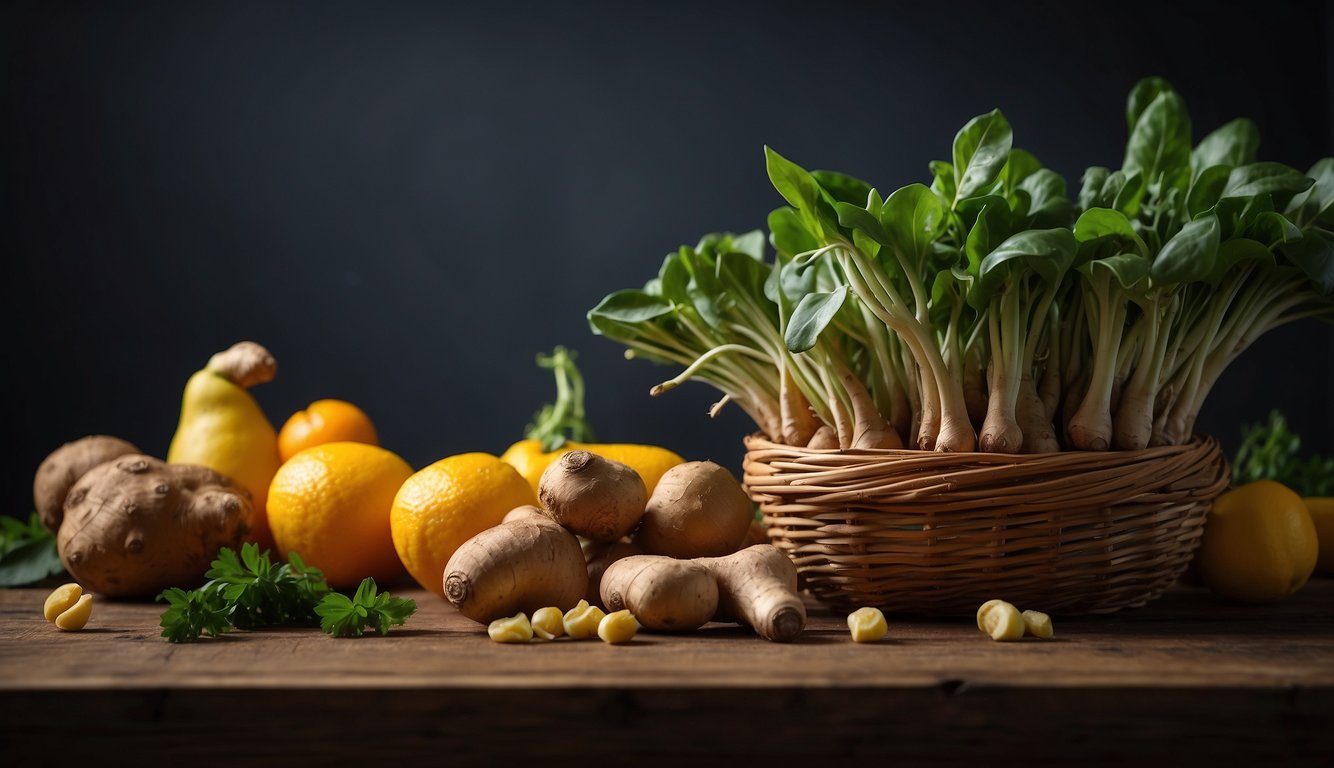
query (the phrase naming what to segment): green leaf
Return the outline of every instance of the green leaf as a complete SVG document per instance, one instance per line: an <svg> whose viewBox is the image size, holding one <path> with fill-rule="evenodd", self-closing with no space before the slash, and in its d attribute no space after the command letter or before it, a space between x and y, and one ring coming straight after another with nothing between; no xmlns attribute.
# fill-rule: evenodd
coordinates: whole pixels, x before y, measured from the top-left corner
<svg viewBox="0 0 1334 768"><path fill-rule="evenodd" d="M1190 138L1190 120L1183 101L1174 91L1162 90L1145 108L1134 125L1128 141L1122 168L1127 177L1138 172L1145 180L1151 191L1161 177L1169 178L1189 166L1191 149Z"/></svg>
<svg viewBox="0 0 1334 768"><path fill-rule="evenodd" d="M817 249L822 245L815 232L811 232L804 222L798 211L790 207L783 207L775 210L769 214L767 221L770 232L770 241L776 251L789 258L801 253Z"/></svg>
<svg viewBox="0 0 1334 768"><path fill-rule="evenodd" d="M1148 259L1135 253L1121 253L1094 260L1079 267L1079 271L1091 276L1097 273L1104 272L1112 277L1125 290L1134 291L1149 274L1150 266Z"/></svg>
<svg viewBox="0 0 1334 768"><path fill-rule="evenodd" d="M824 193L815 178L803 168L788 160L765 145L766 169L772 184L782 197L793 207L797 209L805 222L807 228L814 232L822 232L824 223L833 223L833 215L823 197Z"/></svg>
<svg viewBox="0 0 1334 768"><path fill-rule="evenodd" d="M377 586L372 578L366 578L361 582L352 599L336 592L326 595L314 609L319 616L321 629L332 637L361 637L368 626L382 635L387 634L391 626L401 625L415 612L416 604L411 600L391 597L388 593L377 594Z"/></svg>
<svg viewBox="0 0 1334 768"><path fill-rule="evenodd" d="M1271 248L1282 243L1289 242L1301 239L1303 235L1302 230L1281 214L1271 211L1265 211L1257 213L1252 221L1245 227L1244 236L1257 241Z"/></svg>
<svg viewBox="0 0 1334 768"><path fill-rule="evenodd" d="M966 238L964 252L968 265L968 273L974 277L978 274L983 259L994 250L1012 234L1011 213L1006 200L997 195L971 199L987 201L973 223Z"/></svg>
<svg viewBox="0 0 1334 768"><path fill-rule="evenodd" d="M1222 126L1209 134L1197 144L1191 154L1190 162L1193 175L1197 176L1206 169L1217 166L1238 166L1254 163L1259 143L1259 133L1255 124L1247 118L1238 118Z"/></svg>
<svg viewBox="0 0 1334 768"><path fill-rule="evenodd" d="M603 299L589 314L633 325L645 322L672 312L672 304L659 297L653 296L639 290L627 289L612 293Z"/></svg>
<svg viewBox="0 0 1334 768"><path fill-rule="evenodd" d="M1334 292L1334 235L1321 230L1312 229L1305 232L1301 240L1282 244L1278 249L1288 260L1302 271L1321 295L1330 297Z"/></svg>
<svg viewBox="0 0 1334 768"><path fill-rule="evenodd" d="M1334 228L1334 158L1323 158L1312 166L1306 175L1313 179L1313 184L1307 191L1296 196L1285 210L1288 218L1304 229L1314 225L1321 225L1327 228Z"/></svg>
<svg viewBox="0 0 1334 768"><path fill-rule="evenodd" d="M1077 203L1080 210L1087 210L1094 207L1102 206L1102 191L1111 173L1106 167L1088 167L1083 174Z"/></svg>
<svg viewBox="0 0 1334 768"><path fill-rule="evenodd" d="M0 558L0 587L16 587L39 582L49 577L63 573L64 568L57 552L55 539L48 537L28 540L10 548Z"/></svg>
<svg viewBox="0 0 1334 768"><path fill-rule="evenodd" d="M1161 77L1152 76L1141 79L1133 86L1127 101L1127 131L1133 132L1143 113L1155 99L1163 93L1168 92L1174 92L1172 86Z"/></svg>
<svg viewBox="0 0 1334 768"><path fill-rule="evenodd" d="M1069 229L1059 227L1045 230L1028 230L1011 236L983 259L979 269L978 302L984 302L998 290L1007 277L1019 271L1033 272L1047 285L1056 285L1073 262L1076 246L1073 234Z"/></svg>
<svg viewBox="0 0 1334 768"><path fill-rule="evenodd" d="M921 264L931 251L931 245L939 235L946 222L947 209L938 196L930 189L920 184L911 184L893 192L886 201L881 216L881 221L891 245L914 263Z"/></svg>
<svg viewBox="0 0 1334 768"><path fill-rule="evenodd" d="M1305 191L1313 185L1313 179L1290 167L1276 162L1258 162L1237 167L1232 170L1221 194L1221 198L1249 198L1264 194L1284 197L1285 202L1291 196Z"/></svg>
<svg viewBox="0 0 1334 768"><path fill-rule="evenodd" d="M1205 280L1214 272L1219 246L1219 221L1214 215L1207 215L1187 223L1180 231L1164 244L1152 263L1151 276L1157 285L1170 285Z"/></svg>
<svg viewBox="0 0 1334 768"><path fill-rule="evenodd" d="M862 207L866 206L871 187L867 182L841 173L823 170L811 171L811 175L821 188L831 196L834 201L847 203Z"/></svg>
<svg viewBox="0 0 1334 768"><path fill-rule="evenodd" d="M763 261L766 237L763 231L753 230L744 234L732 236L730 242L732 252L745 254L756 260Z"/></svg>
<svg viewBox="0 0 1334 768"><path fill-rule="evenodd" d="M1085 211L1075 223L1074 237L1077 242L1084 243L1105 240L1116 241L1118 250L1125 250L1132 247L1142 256L1148 256L1148 248L1134 228L1130 220L1122 212L1106 208L1092 208Z"/></svg>
<svg viewBox="0 0 1334 768"><path fill-rule="evenodd" d="M653 294L646 290L645 293L658 296L670 303L684 303L688 302L687 289L689 278L689 273L680 256L679 252L673 252L665 256L657 278L657 293Z"/></svg>
<svg viewBox="0 0 1334 768"><path fill-rule="evenodd" d="M1214 268L1208 279L1209 283L1216 285L1239 264L1249 261L1257 261L1271 268L1276 262L1271 250L1260 242L1246 238L1235 238L1221 242Z"/></svg>
<svg viewBox="0 0 1334 768"><path fill-rule="evenodd" d="M1065 179L1052 170L1043 168L1024 178L1018 187L1029 194L1028 221L1029 227L1044 228L1060 226L1069 226L1073 205L1067 196Z"/></svg>
<svg viewBox="0 0 1334 768"><path fill-rule="evenodd" d="M745 299L767 311L772 308L769 301L765 296L765 285L772 270L770 265L741 252L727 252L719 257L716 266L716 276L726 292L736 299Z"/></svg>
<svg viewBox="0 0 1334 768"><path fill-rule="evenodd" d="M1004 181L1004 188L1007 193L1019 188L1021 183L1037 172L1043 170L1043 166L1034 155L1024 149L1012 148L999 177Z"/></svg>
<svg viewBox="0 0 1334 768"><path fill-rule="evenodd" d="M984 191L994 183L1007 160L1012 144L1012 129L1000 111L995 110L971 119L956 135L953 146L953 165L956 190L951 207L957 205L958 201Z"/></svg>
<svg viewBox="0 0 1334 768"><path fill-rule="evenodd" d="M57 553L55 537L44 528L37 513L33 511L26 522L7 516L0 516L0 586L9 587L31 584L62 573L64 568Z"/></svg>
<svg viewBox="0 0 1334 768"><path fill-rule="evenodd" d="M826 293L812 293L803 297L794 310L786 330L785 343L790 351L796 353L804 352L814 347L820 335L841 309L848 294L848 285L840 285L836 290Z"/></svg>
<svg viewBox="0 0 1334 768"><path fill-rule="evenodd" d="M1300 456L1301 438L1288 429L1286 420L1278 410L1270 412L1268 424L1262 425L1250 425L1244 428L1241 445L1232 462L1234 487L1260 480L1272 480L1288 487L1303 497L1322 497L1334 495L1334 457L1311 456L1304 462Z"/></svg>
<svg viewBox="0 0 1334 768"><path fill-rule="evenodd" d="M943 161L931 161L928 166L933 178L931 189L944 200L955 200L957 196L957 187L955 179L954 168L950 163Z"/></svg>
<svg viewBox="0 0 1334 768"><path fill-rule="evenodd" d="M1186 202L1187 215L1193 218L1215 206L1222 197L1223 191L1234 168L1230 165L1223 164L1210 166L1198 172L1187 193Z"/></svg>
<svg viewBox="0 0 1334 768"><path fill-rule="evenodd" d="M1124 178L1124 181L1110 202L1111 207L1123 213L1129 217L1137 217L1146 189L1145 178L1137 172Z"/></svg>
<svg viewBox="0 0 1334 768"><path fill-rule="evenodd" d="M859 230L881 245L891 245L890 237L879 220L863 207L845 202L836 202L834 205L840 225L847 229Z"/></svg>

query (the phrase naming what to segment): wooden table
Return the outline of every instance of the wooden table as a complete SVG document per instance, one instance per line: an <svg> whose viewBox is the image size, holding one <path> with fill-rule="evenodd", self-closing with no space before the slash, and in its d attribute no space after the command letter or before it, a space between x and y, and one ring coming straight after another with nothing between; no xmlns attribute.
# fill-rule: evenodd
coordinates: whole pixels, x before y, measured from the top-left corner
<svg viewBox="0 0 1334 768"><path fill-rule="evenodd" d="M334 640L312 630L244 632L188 645L169 645L158 636L159 605L99 601L86 631L62 634L39 616L46 590L0 590L0 750L6 765L61 764L73 753L169 757L175 762L342 763L428 758L441 767L492 761L504 756L564 758L603 755L602 765L629 765L678 757L740 759L760 755L799 760L856 755L895 765L1120 763L1334 765L1334 579L1316 579L1295 597L1275 606L1228 606L1201 590L1175 589L1147 607L1106 617L1056 618L1057 640L996 643L970 623L892 619L890 640L869 646L850 643L842 614L816 610L798 643L768 644L740 628L712 624L692 635L645 636L628 646L569 640L522 646L498 645L437 597L401 589L420 603L417 615L386 638Z"/></svg>

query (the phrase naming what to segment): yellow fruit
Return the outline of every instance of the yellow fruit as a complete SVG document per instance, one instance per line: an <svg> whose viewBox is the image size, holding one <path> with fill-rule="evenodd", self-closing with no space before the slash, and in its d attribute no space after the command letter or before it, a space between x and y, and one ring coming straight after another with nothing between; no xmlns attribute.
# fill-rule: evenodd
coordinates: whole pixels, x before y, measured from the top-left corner
<svg viewBox="0 0 1334 768"><path fill-rule="evenodd" d="M416 581L425 588L443 596L443 573L448 560L463 543L477 534L500 523L507 512L517 507L537 504L535 493L515 468L492 455L484 453L466 453L445 458L419 471L404 482L393 501L390 517L393 543L399 558Z"/></svg>
<svg viewBox="0 0 1334 768"><path fill-rule="evenodd" d="M296 551L307 564L322 569L329 584L336 588L354 588L366 577L389 583L403 572L392 541L389 519L396 492L412 474L412 468L397 455L380 447L354 442L339 442L315 446L297 453L275 474L268 496L269 523L280 555Z"/></svg>
<svg viewBox="0 0 1334 768"><path fill-rule="evenodd" d="M640 475L650 496L663 474L669 469L686 461L682 457L671 451L657 446L633 444L593 444L568 441L555 451L543 452L537 439L526 439L515 443L501 456L501 460L515 467L528 482L535 495L538 491L539 479L548 465L568 452L575 450L585 450L607 459L628 465Z"/></svg>
<svg viewBox="0 0 1334 768"><path fill-rule="evenodd" d="M168 463L203 465L234 480L250 492L253 512L250 540L256 541L262 549L273 546L266 515L266 498L272 479L281 464L276 431L247 389L273 378L275 364L264 348L252 342L242 342L214 356L207 366L190 377L184 391L179 423L167 453Z"/></svg>
<svg viewBox="0 0 1334 768"><path fill-rule="evenodd" d="M322 399L312 403L306 409L293 414L278 433L278 443L281 459L285 461L306 448L325 443L350 441L379 446L378 435L368 415L352 403L334 399Z"/></svg>
<svg viewBox="0 0 1334 768"><path fill-rule="evenodd" d="M1315 567L1317 556L1316 530L1306 506L1295 492L1274 481L1261 480L1236 488L1221 495L1214 503L1207 520L1197 557L1202 582L1219 595L1237 601L1261 603L1274 602L1296 591L1305 584Z"/></svg>
<svg viewBox="0 0 1334 768"><path fill-rule="evenodd" d="M1334 574L1334 497L1309 497L1303 499L1313 522L1317 534L1318 544L1318 551L1316 571L1325 574Z"/></svg>

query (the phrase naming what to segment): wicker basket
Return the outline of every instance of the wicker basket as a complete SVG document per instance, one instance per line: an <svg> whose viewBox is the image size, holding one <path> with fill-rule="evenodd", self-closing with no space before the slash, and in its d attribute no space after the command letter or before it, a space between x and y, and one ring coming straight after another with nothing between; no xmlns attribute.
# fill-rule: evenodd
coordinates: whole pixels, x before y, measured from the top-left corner
<svg viewBox="0 0 1334 768"><path fill-rule="evenodd" d="M1143 605L1163 592L1186 569L1201 534L1210 503L1228 484L1228 467L1216 440L1200 437L1190 444L1121 452L1073 452L1021 456L981 453L954 454L898 450L817 450L789 447L754 436L746 438L745 485L762 510L771 540L794 560L807 588L824 603L842 608L871 605L898 612L942 616L972 615L984 600L999 597L1019 606L1063 614L1102 613Z"/></svg>

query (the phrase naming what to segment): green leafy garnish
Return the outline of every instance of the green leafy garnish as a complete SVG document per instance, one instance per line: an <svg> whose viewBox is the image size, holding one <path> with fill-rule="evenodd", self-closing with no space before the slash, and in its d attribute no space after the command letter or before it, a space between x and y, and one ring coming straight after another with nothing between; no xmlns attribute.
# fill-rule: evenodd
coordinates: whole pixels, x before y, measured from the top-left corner
<svg viewBox="0 0 1334 768"><path fill-rule="evenodd" d="M58 554L55 539L42 525L38 514L34 511L26 524L20 520L7 516L0 516L0 586L11 587L35 583L52 576L63 573L64 569Z"/></svg>
<svg viewBox="0 0 1334 768"><path fill-rule="evenodd" d="M387 593L377 593L377 587L373 578L366 578L361 583L352 599L339 593L326 594L314 610L321 618L320 626L324 632L334 637L361 636L366 628L373 628L381 635L386 635L392 626L402 625L416 610L415 600L393 597Z"/></svg>
<svg viewBox="0 0 1334 768"><path fill-rule="evenodd" d="M1270 412L1267 424L1249 425L1243 429L1243 440L1233 462L1233 485L1239 485L1263 479L1275 480L1305 497L1334 496L1334 457L1312 456L1304 460L1300 456L1301 438L1290 431L1285 418L1278 410Z"/></svg>
<svg viewBox="0 0 1334 768"><path fill-rule="evenodd" d="M216 637L231 630L230 611L218 590L201 590L187 591L177 588L170 588L159 595L158 600L165 600L170 606L161 618L162 634L170 643L189 642L199 639L203 633Z"/></svg>
<svg viewBox="0 0 1334 768"><path fill-rule="evenodd" d="M198 640L204 633L215 638L233 628L250 630L278 626L315 626L320 623L324 601L334 598L333 606L340 600L349 602L383 634L392 626L402 624L416 610L414 601L394 598L387 593L376 595L373 579L364 581L353 600L330 590L321 570L306 565L296 552L290 552L288 563L274 564L267 550L261 553L256 543L243 544L240 554L224 546L206 574L210 580L199 589L188 591L174 587L163 592L156 598L169 604L160 621L163 636L170 642L188 642ZM359 626L356 632L329 633L338 636L362 634Z"/></svg>

